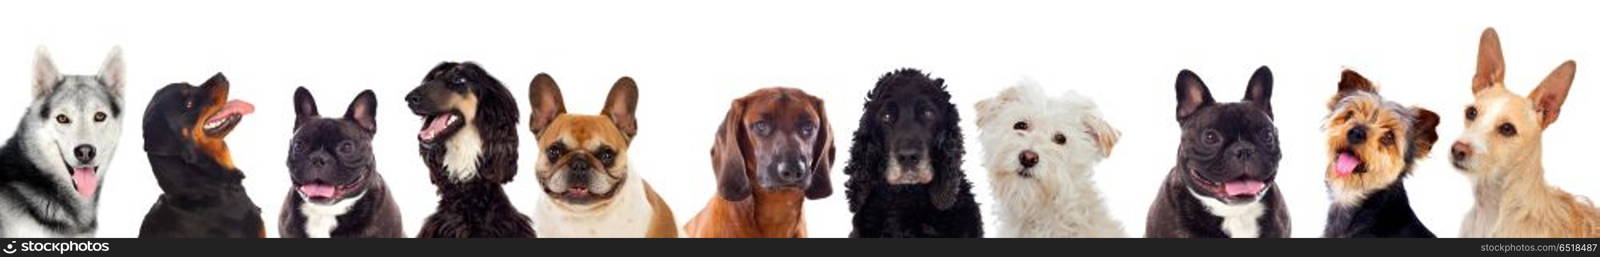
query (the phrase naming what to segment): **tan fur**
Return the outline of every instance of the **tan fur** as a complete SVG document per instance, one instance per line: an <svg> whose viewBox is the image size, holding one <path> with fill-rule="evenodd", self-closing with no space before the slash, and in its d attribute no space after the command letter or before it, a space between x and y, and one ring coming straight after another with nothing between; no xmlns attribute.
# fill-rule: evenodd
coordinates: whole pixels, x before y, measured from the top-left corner
<svg viewBox="0 0 1600 257"><path fill-rule="evenodd" d="M1462 237L1600 237L1600 212L1588 201L1551 186L1545 181L1542 163L1542 133L1557 117L1572 81L1576 63L1569 60L1557 68L1526 98L1511 92L1503 82L1505 69L1497 33L1491 28L1485 31L1481 39L1478 69L1473 81L1474 103L1467 108L1476 111L1478 116L1466 120L1465 131L1452 150L1466 157L1454 163L1474 182L1475 205L1463 223ZM1514 127L1515 134L1502 133L1500 128L1507 125Z"/></svg>
<svg viewBox="0 0 1600 257"><path fill-rule="evenodd" d="M190 130L187 134L193 137L192 140L201 151L209 155L228 171L236 171L235 167L231 158L231 154L224 140L224 135L209 135L204 132L204 125L213 116L219 112L228 100L226 95L228 85L226 83L217 85L222 88L215 89L225 93L214 94L211 105L201 111L201 115L189 126Z"/></svg>
<svg viewBox="0 0 1600 257"><path fill-rule="evenodd" d="M712 152L713 163L722 163L731 156L739 157L740 163L727 163L718 165L742 165L744 174L722 174L718 171L718 176L726 175L743 176L751 181L749 197L734 202L721 196L714 196L702 211L684 226L685 236L693 238L801 238L807 237L802 205L807 198L806 193L793 189L770 190L753 184L756 179L756 148L770 147L768 139L751 137L739 132L738 126L762 119L762 115L769 115L782 123L792 122L803 117L812 117L819 120L818 133L813 148L818 149L819 165L832 163L832 147L831 126L827 123L825 110L821 109L822 100L794 88L764 88L736 100L730 109ZM827 174L814 174L811 176L827 176Z"/></svg>

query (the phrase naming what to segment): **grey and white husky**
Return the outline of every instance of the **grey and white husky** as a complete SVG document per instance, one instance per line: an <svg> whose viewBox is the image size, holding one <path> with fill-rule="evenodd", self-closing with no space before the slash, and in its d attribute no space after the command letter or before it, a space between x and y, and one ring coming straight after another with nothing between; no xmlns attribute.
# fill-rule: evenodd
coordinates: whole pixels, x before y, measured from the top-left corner
<svg viewBox="0 0 1600 257"><path fill-rule="evenodd" d="M98 205L99 189L118 143L121 132L125 76L124 67L119 48L113 48L98 75L63 75L58 72L45 49L39 47L34 72L32 101L13 135L0 149L0 238L15 237L93 237L97 226L96 209Z"/></svg>

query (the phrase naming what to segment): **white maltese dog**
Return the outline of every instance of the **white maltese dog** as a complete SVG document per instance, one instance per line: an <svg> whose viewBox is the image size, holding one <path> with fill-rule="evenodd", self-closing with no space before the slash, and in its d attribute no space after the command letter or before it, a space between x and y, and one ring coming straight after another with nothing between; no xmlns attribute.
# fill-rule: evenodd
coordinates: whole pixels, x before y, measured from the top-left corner
<svg viewBox="0 0 1600 257"><path fill-rule="evenodd" d="M993 209L999 219L1000 237L1125 237L1121 223L1111 217L1092 180L1094 166L1109 155L1119 136L1119 132L1104 121L1092 100L1070 91L1058 98L1047 98L1037 84L1026 81L1001 92L993 98L980 101L975 105L981 143L984 150L983 166L987 169L997 207Z"/></svg>

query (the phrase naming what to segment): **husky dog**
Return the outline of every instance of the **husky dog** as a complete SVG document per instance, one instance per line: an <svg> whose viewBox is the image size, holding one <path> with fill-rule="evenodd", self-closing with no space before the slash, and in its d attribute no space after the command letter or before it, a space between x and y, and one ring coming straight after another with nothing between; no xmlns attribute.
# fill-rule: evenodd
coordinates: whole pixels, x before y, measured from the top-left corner
<svg viewBox="0 0 1600 257"><path fill-rule="evenodd" d="M119 48L113 48L98 75L60 75L44 47L39 47L35 63L32 101L14 134L0 150L0 238L29 237L91 237L97 231L96 212L99 185L113 156L121 133L124 79L124 67Z"/></svg>

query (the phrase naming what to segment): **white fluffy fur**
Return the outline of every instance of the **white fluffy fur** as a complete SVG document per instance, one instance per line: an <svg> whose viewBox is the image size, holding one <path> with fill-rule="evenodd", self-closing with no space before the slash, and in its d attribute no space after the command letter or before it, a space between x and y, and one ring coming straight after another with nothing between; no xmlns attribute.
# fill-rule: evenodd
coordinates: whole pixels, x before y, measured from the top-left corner
<svg viewBox="0 0 1600 257"><path fill-rule="evenodd" d="M469 118L463 121L465 125L454 135L445 142L447 148L443 160L444 166L453 182L465 182L476 178L478 166L482 149L482 142L475 126Z"/></svg>
<svg viewBox="0 0 1600 257"><path fill-rule="evenodd" d="M547 196L540 197L534 211L534 226L540 237L576 237L629 238L644 237L649 231L654 212L647 198L642 178L634 174L630 167L628 176L615 196L602 206L586 207L567 205Z"/></svg>
<svg viewBox="0 0 1600 257"><path fill-rule="evenodd" d="M1072 92L1056 98L1047 99L1038 85L1025 81L1001 92L999 96L979 102L977 106L980 140L984 150L983 163L988 172L996 201L995 214L999 218L1000 237L1125 237L1121 223L1112 218L1092 180L1094 167L1103 157L1092 131L1084 122L1085 118L1101 119L1096 105L1087 98ZM1039 161L1031 170L1032 177L1023 177L1017 172L1022 168L1017 156L1024 150L1031 150L1039 154ZM1031 125L1027 132L1012 129L1017 121L1026 121ZM1068 138L1063 146L1052 140L1058 133Z"/></svg>

